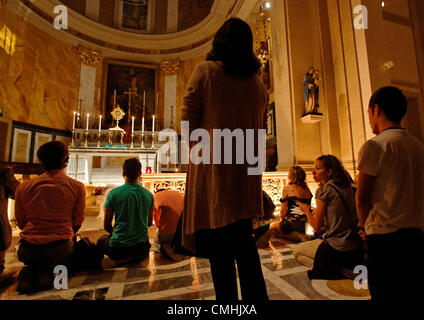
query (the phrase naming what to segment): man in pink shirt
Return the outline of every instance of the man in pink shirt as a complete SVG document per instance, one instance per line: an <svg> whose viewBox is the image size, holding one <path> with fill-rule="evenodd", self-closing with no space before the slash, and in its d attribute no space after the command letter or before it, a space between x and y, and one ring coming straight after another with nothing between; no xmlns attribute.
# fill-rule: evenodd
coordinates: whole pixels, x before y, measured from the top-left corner
<svg viewBox="0 0 424 320"><path fill-rule="evenodd" d="M184 208L184 194L174 190L164 189L160 189L154 195L154 200L155 206L153 218L158 229L157 230L154 240L154 244L157 249L159 249L162 254L174 260L180 260L180 256L173 253L173 249L170 247L176 230L179 219Z"/></svg>
<svg viewBox="0 0 424 320"><path fill-rule="evenodd" d="M67 176L64 171L69 159L69 155L67 147L59 141L52 141L41 146L36 154L45 168L46 172L38 177L20 185L15 191L15 214L19 228L22 230L20 244L18 252L18 257L28 268L44 266L43 273L47 267L53 276L53 268L57 265L69 265L74 249L72 237L80 228L84 219L86 190L83 184Z"/></svg>

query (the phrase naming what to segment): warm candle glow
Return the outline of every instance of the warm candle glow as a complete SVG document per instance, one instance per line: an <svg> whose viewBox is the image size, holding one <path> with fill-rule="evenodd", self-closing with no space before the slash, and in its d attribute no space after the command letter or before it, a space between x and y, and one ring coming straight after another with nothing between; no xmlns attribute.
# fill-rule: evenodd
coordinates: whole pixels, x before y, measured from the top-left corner
<svg viewBox="0 0 424 320"><path fill-rule="evenodd" d="M142 122L142 133L144 133L144 117L143 115Z"/></svg>
<svg viewBox="0 0 424 320"><path fill-rule="evenodd" d="M309 236L313 236L315 233L314 229L310 223L308 222L306 222L305 227L305 233Z"/></svg>
<svg viewBox="0 0 424 320"><path fill-rule="evenodd" d="M102 115L100 115L99 118L99 134L101 131L101 127Z"/></svg>
<svg viewBox="0 0 424 320"><path fill-rule="evenodd" d="M152 132L155 132L155 117L153 114L152 120L153 118Z"/></svg>
<svg viewBox="0 0 424 320"><path fill-rule="evenodd" d="M132 133L134 133L134 121L135 117L133 115L132 120Z"/></svg>

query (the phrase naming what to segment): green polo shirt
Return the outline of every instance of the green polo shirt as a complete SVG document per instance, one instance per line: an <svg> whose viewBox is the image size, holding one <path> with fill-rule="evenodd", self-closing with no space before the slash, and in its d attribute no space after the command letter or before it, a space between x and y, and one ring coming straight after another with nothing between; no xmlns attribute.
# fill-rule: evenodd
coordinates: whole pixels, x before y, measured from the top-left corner
<svg viewBox="0 0 424 320"><path fill-rule="evenodd" d="M137 183L125 183L125 184L110 191L104 204L104 208L110 209L114 211L115 219L115 223L109 244L112 247L126 247L131 246L148 241L148 217L150 212L154 205L153 195L146 189Z"/></svg>

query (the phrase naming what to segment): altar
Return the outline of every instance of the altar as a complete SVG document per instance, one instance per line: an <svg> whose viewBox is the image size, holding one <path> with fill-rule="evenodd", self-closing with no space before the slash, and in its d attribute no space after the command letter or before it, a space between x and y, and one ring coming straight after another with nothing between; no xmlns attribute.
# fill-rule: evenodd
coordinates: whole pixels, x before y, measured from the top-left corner
<svg viewBox="0 0 424 320"><path fill-rule="evenodd" d="M138 158L142 165L142 173L160 173L160 166L158 154L158 149L143 148L121 148L117 149L109 148L101 148L93 147L91 148L69 148L69 161L66 174L71 177L86 184L104 184L117 185L125 183L122 174L122 165L125 160L131 158Z"/></svg>

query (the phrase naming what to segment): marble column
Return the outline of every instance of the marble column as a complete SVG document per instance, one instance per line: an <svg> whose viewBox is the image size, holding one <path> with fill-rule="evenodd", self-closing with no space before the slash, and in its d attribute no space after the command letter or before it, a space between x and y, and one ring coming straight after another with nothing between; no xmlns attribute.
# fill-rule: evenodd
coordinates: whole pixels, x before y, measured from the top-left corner
<svg viewBox="0 0 424 320"><path fill-rule="evenodd" d="M335 77L335 91L339 121L341 148L341 159L347 168L354 171L357 169L358 152L365 141L373 136L368 124L368 118L367 114L368 102L372 92L383 85L390 83L382 71L384 62L384 31L380 3L373 1L355 1L327 0L331 42ZM354 25L355 17L354 10L356 6L362 4L368 8L368 29L357 30Z"/></svg>
<svg viewBox="0 0 424 320"><path fill-rule="evenodd" d="M292 108L293 98L291 94L291 85L288 40L287 34L288 30L286 11L286 0L277 0L272 3L273 10L271 10L272 44L274 87L276 122L277 147L278 153L278 162L277 171L287 170L295 161L294 146L294 130Z"/></svg>
<svg viewBox="0 0 424 320"><path fill-rule="evenodd" d="M385 34L381 3L380 1L360 0L351 0L351 8L361 5L366 6L368 13L368 29L354 29L355 42L358 61L358 70L360 78L360 87L362 98L362 106L364 118L365 132L365 140L371 139L374 135L368 123L367 111L370 98L373 92L382 87L390 84L390 74L384 70L383 65L388 59L387 54L384 49L386 48L384 34Z"/></svg>
<svg viewBox="0 0 424 320"><path fill-rule="evenodd" d="M284 1L273 1L271 13L272 43L272 55L274 82L274 90L276 110L278 163L277 170L286 170L293 164L300 164L305 167L311 167L315 158L322 153L321 133L319 124L306 124L302 122L301 118L305 111L303 87L303 77L310 66L321 70L322 63L321 50L318 30L319 23L317 15L315 1L306 2L282 0ZM321 74L320 93L323 89L325 83ZM320 105L325 109L325 102Z"/></svg>
<svg viewBox="0 0 424 320"><path fill-rule="evenodd" d="M178 59L176 60L162 60L160 66L161 70L164 74L164 113L163 111L164 122L163 120L164 129L171 129L176 130L177 128L176 118L177 104L177 82L178 84L177 73L181 63ZM170 154L171 159L175 157L175 154Z"/></svg>
<svg viewBox="0 0 424 320"><path fill-rule="evenodd" d="M95 106L95 97L97 101L98 88L96 88L96 73L97 71L96 66L100 60L99 53L92 50L80 47L78 49L80 55L81 61L80 83L79 94L79 100L83 100L83 109L79 111L85 113L81 115L83 120L85 121L86 117L86 113L90 113L90 127L93 122L96 118L97 109ZM84 126L85 128L85 123L84 121Z"/></svg>

